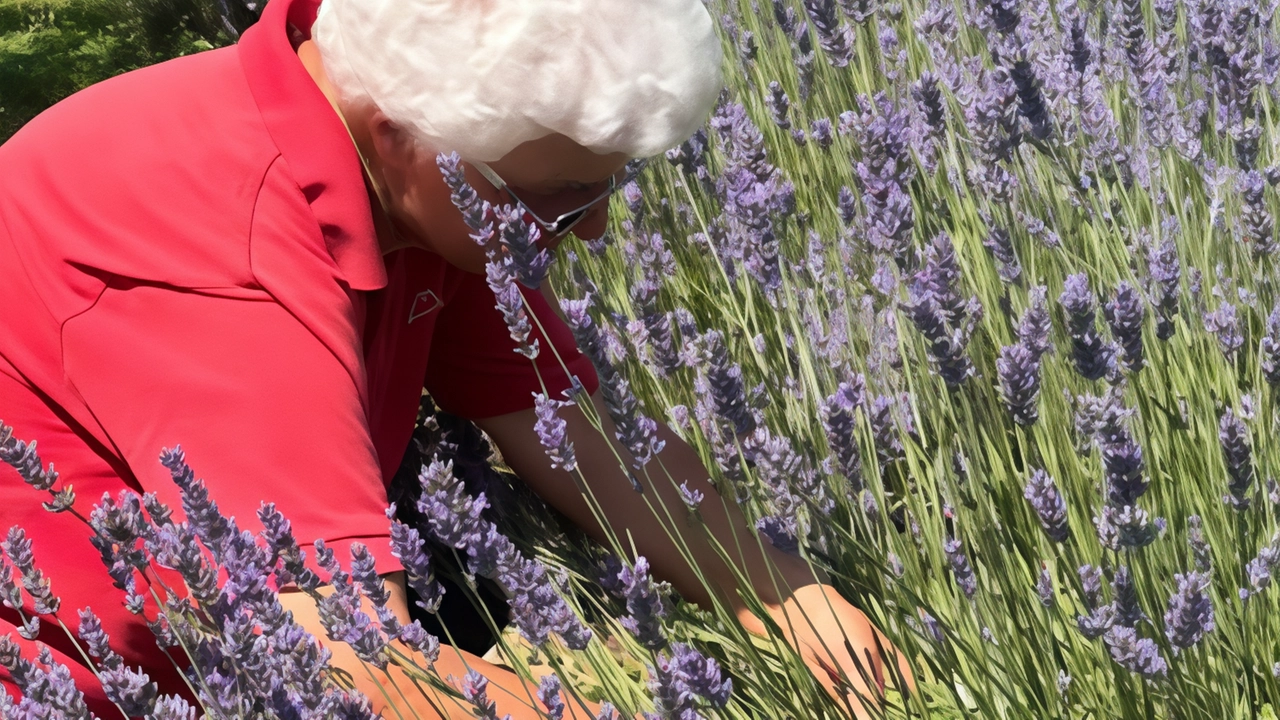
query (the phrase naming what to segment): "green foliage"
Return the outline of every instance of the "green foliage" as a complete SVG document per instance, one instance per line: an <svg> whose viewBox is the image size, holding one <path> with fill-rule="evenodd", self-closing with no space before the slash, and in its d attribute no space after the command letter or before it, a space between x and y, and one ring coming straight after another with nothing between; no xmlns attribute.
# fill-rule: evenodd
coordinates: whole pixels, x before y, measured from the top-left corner
<svg viewBox="0 0 1280 720"><path fill-rule="evenodd" d="M80 89L113 76L162 61L234 42L237 32L252 23L253 13L242 9L224 24L219 4L213 0L0 0L0 142L8 137L43 110Z"/></svg>

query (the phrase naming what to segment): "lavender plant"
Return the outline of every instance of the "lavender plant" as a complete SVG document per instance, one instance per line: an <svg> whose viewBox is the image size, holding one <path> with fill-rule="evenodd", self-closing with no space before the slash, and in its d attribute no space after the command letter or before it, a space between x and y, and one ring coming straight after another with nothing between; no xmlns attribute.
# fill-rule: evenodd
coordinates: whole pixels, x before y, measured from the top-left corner
<svg viewBox="0 0 1280 720"><path fill-rule="evenodd" d="M891 681L883 703L859 709L830 694L786 646L744 634L721 603L694 610L653 581L640 558L618 566L599 593L591 543L543 533L547 522L526 511L509 533L485 517L492 498L468 491L446 462L425 463L422 527L391 525L397 552L426 610L440 601L423 537L458 551L470 575L496 578L514 597L522 645L559 664L529 705L555 717L578 696L658 717L1213 717L1272 717L1280 700L1274 573L1280 562L1280 519L1262 481L1280 473L1273 435L1280 407L1280 298L1275 281L1274 188L1280 41L1269 7L1223 2L984 3L709 0L725 42L728 89L710 123L649 167L616 200L608 239L544 255L510 209L487 207L466 187L456 158L441 160L459 208L491 255L489 284L523 354L538 354L521 288L551 282L580 347L596 366L622 469L637 487L636 511L659 515L673 539L702 531L707 508L737 499L755 535L739 538L791 551L865 611L910 659L919 683L914 693ZM269 646L304 646L247 576L266 567L306 589L333 582L328 627L377 662L398 660L387 648L440 649L418 629L351 613L355 599L382 595L364 560L348 571L310 570L282 520L264 509L263 551L252 551L184 471L175 474L192 505L176 523L151 501L113 498L88 522L133 603L148 601L136 565L151 557L180 570L197 605L216 611L218 653L201 666L213 688L226 688L251 656L248 627L266 622ZM27 634L51 632L51 594L15 533L0 563L0 600L24 607ZM606 429L585 398L537 397L536 432L548 455L592 503L563 424L572 412ZM73 507L73 493L28 445L0 432L0 455L59 512ZM721 498L666 474L658 417L699 453ZM0 662L29 678L32 712L75 700L50 662L17 660L0 645ZM296 692L323 707L359 707L332 675L317 669ZM481 714L492 711L483 677L443 685ZM229 566L250 591L253 615L232 607L215 571ZM250 683L247 698L209 694L230 712L275 702ZM194 609L165 608L175 641L189 641ZM150 698L145 682L124 672L111 678L121 697ZM277 675L292 683L324 663L314 652ZM601 528L610 551L626 557L626 541ZM679 489L673 504L659 506L662 482ZM105 661L89 622L88 654ZM155 697L155 716L182 711ZM599 682L571 673L575 657ZM559 540L532 546L521 535ZM201 542L210 558L184 549Z"/></svg>

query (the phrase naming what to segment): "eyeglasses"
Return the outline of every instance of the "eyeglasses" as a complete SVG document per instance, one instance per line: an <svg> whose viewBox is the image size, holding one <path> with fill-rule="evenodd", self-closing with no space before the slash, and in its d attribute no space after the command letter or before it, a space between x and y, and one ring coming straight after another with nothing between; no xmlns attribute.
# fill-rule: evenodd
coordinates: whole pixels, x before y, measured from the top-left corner
<svg viewBox="0 0 1280 720"><path fill-rule="evenodd" d="M484 163L476 161L469 161L496 189L504 190L528 213L544 232L554 238L564 235L585 218L592 208L609 197L638 174L644 163L632 162L623 170L624 178L620 182L616 174L608 179L608 188L591 201L575 209L560 215L553 221L545 220L533 210L529 203L521 199L506 182Z"/></svg>

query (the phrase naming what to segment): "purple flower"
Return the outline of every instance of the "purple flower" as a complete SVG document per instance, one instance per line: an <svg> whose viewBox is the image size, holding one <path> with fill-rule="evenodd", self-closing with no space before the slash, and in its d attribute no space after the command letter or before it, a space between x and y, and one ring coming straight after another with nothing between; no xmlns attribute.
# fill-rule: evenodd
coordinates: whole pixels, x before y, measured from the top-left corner
<svg viewBox="0 0 1280 720"><path fill-rule="evenodd" d="M768 86L768 95L765 100L770 111L773 121L780 129L787 130L791 128L791 124L788 115L790 108L790 100L778 81L771 81Z"/></svg>
<svg viewBox="0 0 1280 720"><path fill-rule="evenodd" d="M542 233L537 226L524 220L525 212L521 206L516 205L512 206L504 205L494 210L494 215L498 225L497 234L505 256L510 258L510 266L520 283L528 288L537 289L546 277L553 259L546 250L537 245Z"/></svg>
<svg viewBox="0 0 1280 720"><path fill-rule="evenodd" d="M679 489L682 500L691 512L697 510L704 498L703 492L696 489L690 488L687 481L681 483Z"/></svg>
<svg viewBox="0 0 1280 720"><path fill-rule="evenodd" d="M435 579L430 555L425 551L424 543L417 529L394 520L395 508L394 503L387 511L388 518L392 519L391 528L392 555L401 561L406 574L406 582L415 592L418 597L416 604L428 613L436 613L443 598L444 590Z"/></svg>
<svg viewBox="0 0 1280 720"><path fill-rule="evenodd" d="M1255 170L1250 170L1241 176L1238 185L1241 194L1242 204L1240 221L1245 240L1250 244L1254 258L1260 259L1273 256L1277 250L1277 244L1275 236L1275 221L1268 209L1264 194L1266 182L1260 173Z"/></svg>
<svg viewBox="0 0 1280 720"><path fill-rule="evenodd" d="M1105 474L1107 498L1109 504L1115 507L1133 505L1147 490L1149 483L1145 476L1145 467L1142 450L1123 421L1133 412L1122 406L1117 398L1112 397L1107 400L1098 419L1097 440L1100 447Z"/></svg>
<svg viewBox="0 0 1280 720"><path fill-rule="evenodd" d="M104 630L98 617L88 607L79 611L79 626L77 632L78 637L85 643L88 653L98 660L98 667L108 669L114 669L123 665L123 659L109 647L109 635Z"/></svg>
<svg viewBox="0 0 1280 720"><path fill-rule="evenodd" d="M1052 576L1047 567L1042 567L1036 584L1036 588L1042 604L1046 608L1052 608L1055 604L1055 597Z"/></svg>
<svg viewBox="0 0 1280 720"><path fill-rule="evenodd" d="M197 479L185 460L185 456L179 444L172 449L164 449L160 456L160 463L169 470L172 479L181 491L183 509L189 524L201 541L213 554L215 561L222 562L225 554L224 544L229 537L237 532L232 523L220 513L217 504L211 500L204 482Z"/></svg>
<svg viewBox="0 0 1280 720"><path fill-rule="evenodd" d="M892 412L896 401L892 396L880 395L875 398L870 407L868 414L868 419L874 435L878 458L882 468L895 461L905 457L905 448L900 440L896 422Z"/></svg>
<svg viewBox="0 0 1280 720"><path fill-rule="evenodd" d="M488 698L487 693L488 679L474 670L469 670L463 679L462 686L462 693L465 699L474 705L478 717L484 720L500 720L496 710L496 702Z"/></svg>
<svg viewBox="0 0 1280 720"><path fill-rule="evenodd" d="M834 0L804 0L804 5L818 37L820 46L826 54L829 63L834 67L843 68L851 62L853 54L854 36L849 27L840 20Z"/></svg>
<svg viewBox="0 0 1280 720"><path fill-rule="evenodd" d="M1193 571L1185 574L1175 574L1178 589L1170 598L1168 609L1164 617L1166 628L1166 636L1175 649L1187 649L1199 642L1206 633L1212 632L1215 628L1214 612L1211 600L1208 594L1209 576L1205 573Z"/></svg>
<svg viewBox="0 0 1280 720"><path fill-rule="evenodd" d="M1114 661L1131 672L1147 677L1161 676L1167 674L1167 662L1160 656L1158 648L1152 639L1139 638L1135 629L1120 625L1114 625L1107 632L1104 638Z"/></svg>
<svg viewBox="0 0 1280 720"><path fill-rule="evenodd" d="M1007 231L999 227L993 227L982 244L991 252L997 263L997 273L1003 282L1013 284L1018 282L1022 272L1022 267L1012 243L1012 239Z"/></svg>
<svg viewBox="0 0 1280 720"><path fill-rule="evenodd" d="M828 150L833 143L834 139L832 133L832 125L829 119L825 118L820 118L812 121L810 128L810 137L818 146L824 150Z"/></svg>
<svg viewBox="0 0 1280 720"><path fill-rule="evenodd" d="M203 606L214 606L220 593L218 571L207 562L194 531L187 522L159 528L147 545L157 565L178 571L192 598ZM128 579L122 579L120 587L133 578L131 571ZM289 575L298 582L299 587L303 587L302 579ZM311 576L315 581L313 588L320 583L313 572ZM278 573L278 578L283 578L288 571Z"/></svg>
<svg viewBox="0 0 1280 720"><path fill-rule="evenodd" d="M1187 522L1188 530L1188 541L1196 570L1203 573L1209 573L1212 568L1211 548L1204 534L1202 521L1199 515L1190 515Z"/></svg>
<svg viewBox="0 0 1280 720"><path fill-rule="evenodd" d="M1181 277L1181 267L1175 242L1171 239L1150 247L1148 258L1153 304L1157 315L1157 337L1162 340L1169 340L1173 335L1175 330L1173 319L1179 311L1179 285Z"/></svg>
<svg viewBox="0 0 1280 720"><path fill-rule="evenodd" d="M709 179L709 175L706 163L706 152L708 144L708 137L705 129L699 129L688 139L665 153L666 159L688 176L705 182Z"/></svg>
<svg viewBox="0 0 1280 720"><path fill-rule="evenodd" d="M1136 590L1128 567L1122 565L1117 568L1112 580L1112 602L1116 610L1115 622L1120 625L1135 627L1148 618L1140 606Z"/></svg>
<svg viewBox="0 0 1280 720"><path fill-rule="evenodd" d="M390 659L387 647L387 638L369 615L362 610L360 594L352 581L352 576L340 570L336 563L326 563L331 574L330 584L335 591L320 599L317 604L319 618L330 639L348 644L361 660L385 671ZM324 549L322 541L317 540L316 546L318 557Z"/></svg>
<svg viewBox="0 0 1280 720"><path fill-rule="evenodd" d="M1049 140L1054 135L1054 125L1041 88L1041 83L1031 62L1023 56L1015 59L1009 69L1009 76L1015 85L1018 98L1018 112L1029 122L1032 136L1041 141Z"/></svg>
<svg viewBox="0 0 1280 720"><path fill-rule="evenodd" d="M536 337L531 343L528 338L532 331L532 326L524 307L524 300L516 281L516 267L510 255L503 251L491 251L486 266L486 280L495 297L496 303L495 308L501 312L509 330L510 337L517 345L516 352L532 360L539 355L539 342Z"/></svg>
<svg viewBox="0 0 1280 720"><path fill-rule="evenodd" d="M798 554L799 548L799 542L797 522L796 518L776 515L768 515L757 520L756 525L757 530L776 548L782 552L794 555Z"/></svg>
<svg viewBox="0 0 1280 720"><path fill-rule="evenodd" d="M1042 356L1053 351L1053 345L1050 336L1052 328L1047 301L1047 288L1043 286L1036 286L1029 291L1030 303L1020 319L1017 329L1017 334L1020 341L1030 349L1038 360Z"/></svg>
<svg viewBox="0 0 1280 720"><path fill-rule="evenodd" d="M259 509L257 515L264 528L261 534L272 554L273 560L270 564L275 565L275 559L280 560L280 567L276 570L278 582L282 584L293 582L302 590L309 592L315 590L321 582L314 572L305 565L305 556L292 533L291 524L276 508L275 503L263 503ZM177 547L181 554L186 552L180 542ZM196 558L187 558L188 565L195 562Z"/></svg>
<svg viewBox="0 0 1280 720"><path fill-rule="evenodd" d="M577 467L573 444L567 437L567 421L557 415L557 408L573 405L575 403L552 400L543 393L534 393L536 418L535 430L553 468L561 468L572 473Z"/></svg>
<svg viewBox="0 0 1280 720"><path fill-rule="evenodd" d="M651 650L659 650L667 646L667 639L663 627L663 621L670 612L670 605L665 596L667 589L666 584L655 584L649 574L648 560L638 556L633 568L622 568L617 575L629 615L621 619L621 623L642 645Z"/></svg>
<svg viewBox="0 0 1280 720"><path fill-rule="evenodd" d="M700 339L700 374L705 377L709 398L716 414L731 425L733 434L738 435L752 431L756 426L756 421L750 411L740 365L732 362L724 343L722 333L710 329Z"/></svg>
<svg viewBox="0 0 1280 720"><path fill-rule="evenodd" d="M31 541L26 537L25 532L20 526L14 525L9 530L6 537L0 544L13 566L21 575L22 587L31 598L34 611L39 615L51 615L57 613L60 605L59 599L52 593L49 581L40 569L35 567L33 555L31 551Z"/></svg>
<svg viewBox="0 0 1280 720"><path fill-rule="evenodd" d="M494 230L492 206L488 202L481 199L466 179L460 156L456 153L437 155L437 164L444 180L451 192L450 198L472 231L472 239L482 246L487 246L493 238Z"/></svg>
<svg viewBox="0 0 1280 720"><path fill-rule="evenodd" d="M922 72L919 78L911 87L911 94L924 118L930 137L939 139L945 136L946 128L946 109L937 78L934 74L926 70Z"/></svg>
<svg viewBox="0 0 1280 720"><path fill-rule="evenodd" d="M965 351L973 328L972 322L956 327L949 321L947 309L941 301L946 299L945 295L940 296L935 289L944 283L934 275L939 271L927 265L915 277L908 287L909 302L903 306L912 322L928 342L930 355L937 364L939 374L950 386L958 386L975 373L973 365Z"/></svg>
<svg viewBox="0 0 1280 720"><path fill-rule="evenodd" d="M969 179L994 199L1000 201L1010 199L1017 184L1017 179L1006 166L1013 160L1014 154L1022 139L1017 110L1017 89L1002 67L992 71L981 70L973 85L962 89L969 101L964 105L966 123L973 137L976 163L969 169Z"/></svg>
<svg viewBox="0 0 1280 720"><path fill-rule="evenodd" d="M1064 291L1059 297L1059 302L1066 314L1068 331L1072 339L1071 357L1078 373L1088 380L1097 380L1108 374L1114 360L1114 353L1100 338L1095 328L1097 298L1089 288L1087 276L1083 274L1069 276L1064 285Z"/></svg>
<svg viewBox="0 0 1280 720"><path fill-rule="evenodd" d="M676 643L671 646L671 655L659 654L654 666L650 667L648 686L653 698L657 717L667 720L687 720L701 716L697 711L697 699L701 697L714 708L721 708L726 705L732 691L732 681L728 678L722 678L720 668L716 661L706 657L690 646Z"/></svg>
<svg viewBox="0 0 1280 720"><path fill-rule="evenodd" d="M827 397L822 406L822 422L831 450L840 470L850 482L855 491L862 486L861 473L861 454L855 434L855 413L858 407L865 404L865 381L862 375L855 375L850 383L841 382L834 393Z"/></svg>
<svg viewBox="0 0 1280 720"><path fill-rule="evenodd" d="M1038 403L1040 388L1040 361L1036 352L1021 342L1014 345L1002 347L997 362L997 368L1000 384L1000 392L1005 405L1016 423L1025 427L1034 424L1038 418Z"/></svg>
<svg viewBox="0 0 1280 720"><path fill-rule="evenodd" d="M862 190L862 200L867 212L865 223L868 240L875 249L892 257L905 270L911 259L915 217L909 186L916 173L916 166L910 152L910 113L881 92L871 99L862 94L857 97L860 113L849 113L848 122L856 134L862 153L854 168Z"/></svg>
<svg viewBox="0 0 1280 720"><path fill-rule="evenodd" d="M657 304L659 281L643 278L633 286L631 293L634 305L639 312L643 330L648 340L648 346L656 360L655 368L661 377L678 369L681 364L675 343L671 314L660 311ZM651 236L660 246L662 242L659 235L655 234ZM671 253L664 250L668 256Z"/></svg>
<svg viewBox="0 0 1280 720"><path fill-rule="evenodd" d="M1144 547L1155 540L1159 531L1159 518L1153 525L1146 511L1139 507L1126 505L1121 507L1106 504L1094 521L1101 544L1108 549L1116 551L1123 549L1135 549Z"/></svg>
<svg viewBox="0 0 1280 720"><path fill-rule="evenodd" d="M561 683L554 673L543 676L540 680L537 694L540 701L546 709L549 720L561 720L566 709L565 703L561 697Z"/></svg>
<svg viewBox="0 0 1280 720"><path fill-rule="evenodd" d="M142 510L141 500L132 490L120 491L117 501L105 494L100 502L94 506L89 517L89 525L95 532L90 541L101 554L104 562L108 564L119 584L119 575L130 573L133 568L143 569L148 564L139 542L150 532Z"/></svg>
<svg viewBox="0 0 1280 720"><path fill-rule="evenodd" d="M1263 591L1270 585L1275 568L1280 564L1280 532L1276 532L1269 544L1260 548L1258 555L1246 564L1246 574L1250 585L1250 589L1241 588L1239 592L1242 600Z"/></svg>
<svg viewBox="0 0 1280 720"><path fill-rule="evenodd" d="M1280 387L1280 301L1276 305L1266 320L1266 332L1260 341L1261 369L1266 380L1273 388Z"/></svg>
<svg viewBox="0 0 1280 720"><path fill-rule="evenodd" d="M1227 408L1220 418L1219 429L1219 437L1229 478L1228 488L1230 493L1223 500L1239 512L1250 507L1251 499L1248 495L1254 479L1254 468L1252 454L1252 447L1247 427L1231 408Z"/></svg>
<svg viewBox="0 0 1280 720"><path fill-rule="evenodd" d="M1105 316L1115 338L1121 349L1121 358L1128 369L1132 372L1139 372L1144 365L1142 326L1145 315L1145 305L1141 296L1135 288L1127 282L1121 282L1117 287L1115 295L1105 306Z"/></svg>
<svg viewBox="0 0 1280 720"><path fill-rule="evenodd" d="M1031 504L1046 534L1055 542L1064 542L1070 534L1067 506L1052 477L1042 469L1037 469L1032 474L1024 490L1024 496Z"/></svg>
<svg viewBox="0 0 1280 720"><path fill-rule="evenodd" d="M175 695L166 695L157 699L147 720L196 720L196 710L184 699Z"/></svg>
<svg viewBox="0 0 1280 720"><path fill-rule="evenodd" d="M13 682L23 693L23 699L17 703L18 718L57 718L61 720L88 720L92 717L84 700L82 692L75 686L69 668L55 661L48 647L41 647L35 663L20 656L18 646L7 635L0 638L0 666L5 668Z"/></svg>
<svg viewBox="0 0 1280 720"><path fill-rule="evenodd" d="M158 686L142 671L121 667L99 671L99 674L107 699L114 703L129 717L148 716L151 712L158 694Z"/></svg>
<svg viewBox="0 0 1280 720"><path fill-rule="evenodd" d="M953 537L943 541L943 549L946 556L956 582L967 598L973 598L977 590L977 580L969 561L964 553L961 541Z"/></svg>
<svg viewBox="0 0 1280 720"><path fill-rule="evenodd" d="M57 480L59 476L51 462L45 469L37 450L36 440L28 444L13 437L13 428L0 421L0 460L14 468L22 478L25 483L40 491L50 491Z"/></svg>
<svg viewBox="0 0 1280 720"><path fill-rule="evenodd" d="M762 134L739 103L724 103L710 120L725 155L725 167L715 185L724 211L714 229L722 236L724 249L721 259L731 280L735 277L737 264L741 263L761 286L767 297L774 301L781 285L780 247L775 225L795 212L795 188L768 159Z"/></svg>
<svg viewBox="0 0 1280 720"><path fill-rule="evenodd" d="M1240 324L1235 304L1230 303L1223 303L1218 309L1211 313L1204 314L1203 319L1207 330L1214 335L1223 354L1229 361L1234 362L1236 353L1244 346L1244 338L1241 332Z"/></svg>
<svg viewBox="0 0 1280 720"><path fill-rule="evenodd" d="M584 649L592 636L554 587L543 565L527 558L492 524L481 516L488 503L483 494L473 498L468 496L462 484L454 475L452 463L434 459L422 468L419 477L423 492L416 506L425 517L431 532L437 541L466 552L469 571L496 580L508 593L514 623L526 639L539 646L545 643L552 632L558 633L571 649Z"/></svg>
<svg viewBox="0 0 1280 720"><path fill-rule="evenodd" d="M639 403L630 389L629 383L621 377L607 354L600 328L588 312L591 305L590 295L581 300L561 300L561 308L580 349L592 362L599 376L600 388L606 407L615 425L615 435L632 453L636 468L641 467L663 449L664 442L657 437L657 422L639 411Z"/></svg>
<svg viewBox="0 0 1280 720"><path fill-rule="evenodd" d="M925 628L932 639L940 645L945 644L945 637L943 630L939 621L925 610L920 609L920 611Z"/></svg>

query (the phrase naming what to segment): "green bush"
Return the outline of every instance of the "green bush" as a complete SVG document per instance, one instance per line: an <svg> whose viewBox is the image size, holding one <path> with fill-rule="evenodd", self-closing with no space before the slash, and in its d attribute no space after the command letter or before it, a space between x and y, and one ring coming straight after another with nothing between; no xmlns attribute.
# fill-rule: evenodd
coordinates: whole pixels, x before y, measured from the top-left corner
<svg viewBox="0 0 1280 720"><path fill-rule="evenodd" d="M0 141L5 140L41 111L84 87L121 73L180 56L228 44L257 17L253 10L238 4L228 4L225 19L219 2L199 0L0 0Z"/></svg>

